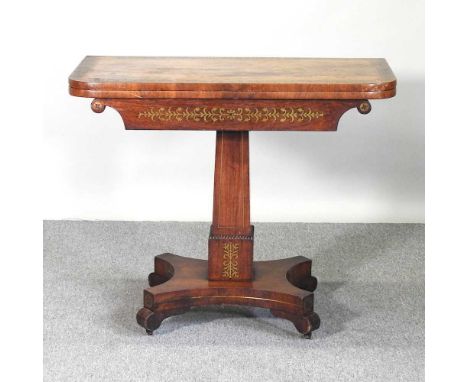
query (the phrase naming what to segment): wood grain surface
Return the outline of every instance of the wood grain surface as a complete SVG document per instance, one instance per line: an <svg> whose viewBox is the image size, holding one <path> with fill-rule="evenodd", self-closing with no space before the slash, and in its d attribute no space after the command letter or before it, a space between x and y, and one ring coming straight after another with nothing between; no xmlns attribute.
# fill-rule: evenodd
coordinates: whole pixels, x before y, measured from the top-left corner
<svg viewBox="0 0 468 382"><path fill-rule="evenodd" d="M150 287L144 290L144 306L137 314L137 321L151 335L165 318L182 313L195 306L218 304L232 304L254 306L270 309L273 315L290 320L299 332L310 338L311 332L319 327L320 319L313 309L313 294L318 280L311 275L311 261L302 257L273 261L253 262L254 229L250 222L249 163L249 131L285 130L290 131L336 131L341 115L354 107L362 114L368 114L372 110L368 99L392 98L396 92L396 79L385 59L264 58L138 57L117 57L89 56L84 59L69 78L70 95L94 98L90 106L95 113L102 113L108 105L120 114L127 129L154 130L217 130L213 220L208 241L208 261L163 254L155 258L155 270L148 278Z"/></svg>
<svg viewBox="0 0 468 382"><path fill-rule="evenodd" d="M253 276L252 264L253 260L253 227L250 223L250 198L249 175L249 132L218 131L216 135L216 152L214 185L213 216L208 245L208 280L251 280Z"/></svg>
<svg viewBox="0 0 468 382"><path fill-rule="evenodd" d="M144 290L144 307L137 312L137 322L151 334L157 329L165 318L186 312L193 307L200 306L226 304L243 305L270 309L273 315L290 320L299 332L305 334L309 339L311 332L319 327L320 319L314 311L314 291L317 285L317 279L311 275L312 262L307 258L300 256L280 260L255 262L253 266L255 274L255 279L251 281L211 281L206 279L207 269L207 260L194 259L166 253L155 257L155 271L149 275L150 287Z"/></svg>
<svg viewBox="0 0 468 382"><path fill-rule="evenodd" d="M87 56L69 77L70 94L81 97L100 98L213 98L236 99L375 99L392 97L396 90L396 79L385 59L377 58L225 58L203 57L131 57Z"/></svg>
<svg viewBox="0 0 468 382"><path fill-rule="evenodd" d="M342 115L351 108L356 108L360 113L367 114L372 108L367 100L255 100L238 99L232 100L216 99L96 99L92 103L92 110L98 113L103 112L107 106L117 110L121 117L127 130L200 130L235 131L335 131Z"/></svg>

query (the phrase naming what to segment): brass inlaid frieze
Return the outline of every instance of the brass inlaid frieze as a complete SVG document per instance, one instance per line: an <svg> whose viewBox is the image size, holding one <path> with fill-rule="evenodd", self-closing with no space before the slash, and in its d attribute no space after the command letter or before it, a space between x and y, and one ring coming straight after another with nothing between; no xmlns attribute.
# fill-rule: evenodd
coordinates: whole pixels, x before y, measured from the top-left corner
<svg viewBox="0 0 468 382"><path fill-rule="evenodd" d="M273 107L254 108L242 107L235 108L213 107L207 107L201 106L199 107L163 107L153 108L143 111L138 114L138 118L144 118L153 121L169 122L174 121L178 122L185 121L212 123L228 121L247 122L289 123L300 122L309 122L324 116L324 112L300 107L283 107L279 108Z"/></svg>
<svg viewBox="0 0 468 382"><path fill-rule="evenodd" d="M227 242L229 243L224 244L223 265L223 277L231 279L234 278L239 278L238 263L239 244L235 244L231 242Z"/></svg>

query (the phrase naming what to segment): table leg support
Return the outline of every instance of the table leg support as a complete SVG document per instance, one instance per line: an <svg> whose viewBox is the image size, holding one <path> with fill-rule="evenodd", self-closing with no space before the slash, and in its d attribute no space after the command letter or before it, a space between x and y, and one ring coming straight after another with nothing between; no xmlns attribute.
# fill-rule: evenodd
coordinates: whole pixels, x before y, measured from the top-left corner
<svg viewBox="0 0 468 382"><path fill-rule="evenodd" d="M213 305L242 305L269 309L274 316L291 321L299 332L309 337L311 332L319 327L320 323L319 317L314 311L314 292L317 280L311 276L311 260L301 256L279 260L254 262L253 266L255 277L253 281L211 281L207 279L208 267L208 261L173 255L167 253L155 257L155 272L150 274L150 280L157 280L158 284L144 290L144 306L137 314L137 321L150 335L158 328L163 320L169 317L183 313L194 307Z"/></svg>
<svg viewBox="0 0 468 382"><path fill-rule="evenodd" d="M298 331L304 335L304 337L310 339L312 331L318 329L320 325L320 319L318 315L314 312L307 315L301 316L295 315L282 311L271 309L270 312L276 317L286 319L292 322Z"/></svg>
<svg viewBox="0 0 468 382"><path fill-rule="evenodd" d="M150 287L144 290L144 306L137 314L137 321L150 335L158 328L163 320L171 316L183 313L195 306L201 306L227 304L253 306L269 309L274 316L291 321L299 332L310 338L310 333L319 327L320 319L313 309L313 293L317 285L317 279L311 275L311 260L299 256L283 260L254 262L253 257L254 228L250 223L249 166L249 131L218 131L216 138L216 155L213 212L213 220L208 241L208 261L195 259L168 254L163 254L155 257L154 270L148 277Z"/></svg>

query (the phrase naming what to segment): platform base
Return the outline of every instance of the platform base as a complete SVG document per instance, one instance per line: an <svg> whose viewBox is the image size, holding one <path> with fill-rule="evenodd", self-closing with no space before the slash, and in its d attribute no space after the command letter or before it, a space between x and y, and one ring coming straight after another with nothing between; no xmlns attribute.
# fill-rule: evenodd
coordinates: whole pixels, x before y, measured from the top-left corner
<svg viewBox="0 0 468 382"><path fill-rule="evenodd" d="M254 262L254 281L208 281L208 261L189 258L166 253L155 257L155 271L148 276L150 287L144 290L144 307L137 312L137 321L150 335L157 329L165 318L183 313L195 306L217 305L224 304L253 306L269 309L274 316L291 321L299 332L310 338L311 332L319 327L320 321L318 316L313 310L313 293L317 284L316 278L311 275L311 260L301 256L279 260Z"/></svg>

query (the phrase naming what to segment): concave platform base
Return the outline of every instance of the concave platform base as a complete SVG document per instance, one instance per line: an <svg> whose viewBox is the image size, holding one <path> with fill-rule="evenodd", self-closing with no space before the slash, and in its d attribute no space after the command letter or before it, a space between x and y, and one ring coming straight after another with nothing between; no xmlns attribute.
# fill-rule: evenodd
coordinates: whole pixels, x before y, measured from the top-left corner
<svg viewBox="0 0 468 382"><path fill-rule="evenodd" d="M222 304L245 305L270 309L271 313L277 317L283 318L291 321L299 332L310 338L311 332L319 327L320 321L318 316L313 310L313 293L317 284L316 278L311 275L311 260L301 256L279 260L254 262L254 281L208 281L208 261L167 254L163 254L155 257L155 272L149 275L150 288L144 289L144 307L137 312L137 322L150 334L157 329L165 318L183 313L195 306L218 305Z"/></svg>

